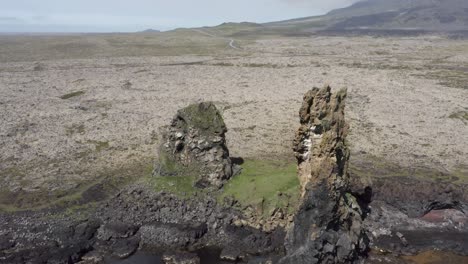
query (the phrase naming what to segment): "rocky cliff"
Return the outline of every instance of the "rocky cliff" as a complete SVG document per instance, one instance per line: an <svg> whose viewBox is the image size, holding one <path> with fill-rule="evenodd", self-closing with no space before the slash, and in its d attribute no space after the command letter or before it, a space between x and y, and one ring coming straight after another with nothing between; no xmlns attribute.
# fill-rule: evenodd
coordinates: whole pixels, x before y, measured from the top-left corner
<svg viewBox="0 0 468 264"><path fill-rule="evenodd" d="M367 250L367 240L362 227L363 211L357 200L349 191L349 175L347 171L349 152L345 141L348 128L344 118L344 113L346 90L341 90L335 94L331 94L331 90L328 86L321 89L314 88L305 94L300 112L300 121L301 125L294 140L294 150L298 163L298 175L300 179L302 190L302 200L301 205L288 232L286 243L287 256L282 259L280 263L353 263Z"/></svg>
<svg viewBox="0 0 468 264"><path fill-rule="evenodd" d="M232 176L232 163L229 157L229 152L225 143L225 134L227 130L226 126L220 113L214 104L205 102L204 103L194 104L182 109L177 112L170 125L163 134L163 142L159 149L159 161L156 165L154 172L155 176L193 176L197 178L195 186L204 188L209 186L222 187L225 182Z"/></svg>

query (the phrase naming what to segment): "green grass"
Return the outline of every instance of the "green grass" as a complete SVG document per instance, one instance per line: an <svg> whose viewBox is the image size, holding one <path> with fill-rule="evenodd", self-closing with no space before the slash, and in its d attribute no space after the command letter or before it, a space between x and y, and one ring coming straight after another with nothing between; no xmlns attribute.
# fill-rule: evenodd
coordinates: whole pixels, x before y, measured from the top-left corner
<svg viewBox="0 0 468 264"><path fill-rule="evenodd" d="M151 178L150 183L154 188L154 190L158 192L163 191L174 194L182 198L190 197L199 192L203 192L203 190L195 187L194 186L196 180L196 176L156 176Z"/></svg>
<svg viewBox="0 0 468 264"><path fill-rule="evenodd" d="M288 210L294 210L298 203L300 194L299 181L296 172L296 164L292 162L288 163L281 161L253 160L246 160L242 167L242 173L229 181L224 188L224 191L217 197L220 202L226 197L233 197L243 206L251 206L263 215L267 216L276 208L288 208Z"/></svg>
<svg viewBox="0 0 468 264"><path fill-rule="evenodd" d="M152 176L148 181L153 187L155 191L163 191L174 194L182 198L193 197L194 194L201 195L216 195L218 202L222 203L225 197L231 197L238 201L240 209L250 206L256 210L262 216L268 217L274 209L279 208L287 209L290 213L295 210L299 202L300 190L299 181L296 174L296 165L292 162L260 160L254 160L248 159L242 166L242 173L234 177L220 190L215 190L210 188L202 189L195 187L195 183L197 179L197 175L179 176Z"/></svg>
<svg viewBox="0 0 468 264"><path fill-rule="evenodd" d="M195 184L198 179L199 175L200 169L195 166L187 167L181 165L175 161L165 152L161 151L158 163L159 163L161 169L166 173L173 173L177 175L171 176L151 175L149 178L149 184L154 187L154 190L158 192L163 191L174 194L182 198L190 197L199 192L203 193L204 190L195 187ZM161 173L156 171L156 175L157 174Z"/></svg>
<svg viewBox="0 0 468 264"><path fill-rule="evenodd" d="M80 96L86 93L83 91L77 91L75 92L70 93L60 96L60 98L65 100L68 99L75 97Z"/></svg>

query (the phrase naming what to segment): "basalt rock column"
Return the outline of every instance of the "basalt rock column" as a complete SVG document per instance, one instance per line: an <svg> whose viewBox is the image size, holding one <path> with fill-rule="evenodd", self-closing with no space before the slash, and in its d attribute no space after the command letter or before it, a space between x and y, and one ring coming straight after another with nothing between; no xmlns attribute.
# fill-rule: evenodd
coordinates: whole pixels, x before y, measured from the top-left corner
<svg viewBox="0 0 468 264"><path fill-rule="evenodd" d="M367 240L362 228L362 211L355 198L349 191L349 175L347 171L349 152L345 140L348 128L344 118L344 113L346 90L341 90L335 94L331 94L331 90L328 86L322 89L314 88L306 93L300 111L300 121L301 125L294 140L294 149L298 164L298 173L302 189L302 199L300 207L288 232L286 242L287 256L282 259L281 263L309 264L314 263L352 263L358 260L360 255L367 249Z"/></svg>
<svg viewBox="0 0 468 264"><path fill-rule="evenodd" d="M232 163L229 157L229 152L225 143L225 134L227 130L226 126L220 113L213 103L205 102L204 103L194 104L179 110L173 119L170 125L163 134L163 142L159 149L159 161L155 167L154 174L157 176L196 177L196 187L203 187L214 186L220 188L232 175Z"/></svg>

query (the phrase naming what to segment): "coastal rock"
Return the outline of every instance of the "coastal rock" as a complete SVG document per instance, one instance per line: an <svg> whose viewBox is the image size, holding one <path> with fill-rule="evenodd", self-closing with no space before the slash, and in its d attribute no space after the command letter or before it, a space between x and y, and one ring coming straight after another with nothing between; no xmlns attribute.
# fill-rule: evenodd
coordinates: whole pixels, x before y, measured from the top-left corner
<svg viewBox="0 0 468 264"><path fill-rule="evenodd" d="M200 260L197 254L185 252L180 252L182 253L166 254L163 256L163 260L165 264L199 264Z"/></svg>
<svg viewBox="0 0 468 264"><path fill-rule="evenodd" d="M226 144L225 135L227 129L221 114L213 103L205 102L204 103L194 104L182 109L177 112L170 125L163 134L163 142L159 149L159 161L156 165L154 171L154 175L159 176L192 176L197 178L196 186L203 188L210 186L214 186L220 188L233 174L233 167Z"/></svg>
<svg viewBox="0 0 468 264"><path fill-rule="evenodd" d="M349 156L349 152L345 141L348 128L344 118L344 113L346 90L341 90L335 94L331 94L331 90L328 86L321 89L314 88L306 93L300 112L300 121L301 125L294 140L294 149L296 158L298 162L298 175L300 180L302 192L302 199L300 207L288 232L285 243L287 254L279 263L354 263L367 249L367 239L362 227L363 211L356 198L351 193L349 189L349 175L347 171Z"/></svg>

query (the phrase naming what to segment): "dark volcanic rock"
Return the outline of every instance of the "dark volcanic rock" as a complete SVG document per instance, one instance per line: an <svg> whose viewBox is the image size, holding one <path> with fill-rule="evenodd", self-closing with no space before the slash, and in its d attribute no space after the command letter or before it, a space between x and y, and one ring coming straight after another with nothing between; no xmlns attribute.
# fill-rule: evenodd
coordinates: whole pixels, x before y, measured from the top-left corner
<svg viewBox="0 0 468 264"><path fill-rule="evenodd" d="M126 223L129 229L132 225L140 227L135 235L141 236L140 247L149 250L168 249L182 251L192 251L204 248L208 245L214 245L220 248L236 248L244 255L248 254L255 255L281 251L283 247L284 231L280 229L267 233L248 227L239 227L234 224L238 219L242 219L242 213L233 208L219 205L214 198L203 196L192 197L185 199L164 192L156 193L147 187L135 186L121 192L97 213L104 219L108 217L114 222ZM119 231L118 234L124 234L127 232Z"/></svg>
<svg viewBox="0 0 468 264"><path fill-rule="evenodd" d="M284 230L277 229L267 233L247 226L243 227L236 226L235 222L243 217L241 212L234 208L218 205L214 198L204 196L192 197L186 199L162 192L158 193L146 186L134 185L126 188L91 212L90 211L87 220L81 220L59 214L51 218L50 211L20 213L13 215L0 215L0 263L77 263L81 261L85 263L100 263L107 257L128 258L138 249L160 252L197 252L209 246L215 246L221 250L225 248L228 256L239 259L260 255L278 255L283 252Z"/></svg>
<svg viewBox="0 0 468 264"><path fill-rule="evenodd" d="M287 235L286 242L287 255L280 262L297 264L306 263L350 263L358 259L367 249L367 239L362 227L363 215L362 209L356 199L349 191L349 176L347 172L347 165L349 157L349 151L345 142L347 131L347 126L344 119L344 100L346 96L346 90L342 90L332 96L330 87L319 89L315 88L305 94L303 104L300 110L300 118L301 126L298 131L294 143L294 149L298 163L298 172L302 188L302 200L300 208L295 217L294 222Z"/></svg>
<svg viewBox="0 0 468 264"><path fill-rule="evenodd" d="M468 212L468 198L467 185L458 186L449 182L437 182L433 181L407 177L398 176L396 177L377 178L372 179L372 199L375 201L383 201L389 205L394 207L411 217L420 217L434 209L447 209L451 208L466 212ZM357 192L362 192L363 187L367 186L357 177L353 180L351 188Z"/></svg>
<svg viewBox="0 0 468 264"><path fill-rule="evenodd" d="M181 252L179 253L166 254L163 256L163 260L165 264L200 264L200 260L198 256L193 253Z"/></svg>
<svg viewBox="0 0 468 264"><path fill-rule="evenodd" d="M232 163L229 157L229 152L225 143L225 135L227 129L220 113L213 103L199 103L187 107L178 111L177 115L173 119L171 124L163 134L163 142L159 150L159 161L154 170L154 174L158 176L187 176L191 175L197 177L197 187L203 187L214 186L219 188L233 175Z"/></svg>
<svg viewBox="0 0 468 264"><path fill-rule="evenodd" d="M11 230L11 232L5 236L5 242L1 242L3 248L0 252L0 263L74 263L80 261L82 256L93 249L93 245L95 241L94 236L99 225L97 222L91 220L83 221L65 221L57 219L48 219L43 215L38 216L38 218L30 218L29 216L19 215L12 217L8 217L4 215L0 215L0 230Z"/></svg>

